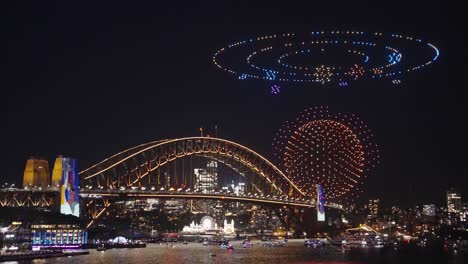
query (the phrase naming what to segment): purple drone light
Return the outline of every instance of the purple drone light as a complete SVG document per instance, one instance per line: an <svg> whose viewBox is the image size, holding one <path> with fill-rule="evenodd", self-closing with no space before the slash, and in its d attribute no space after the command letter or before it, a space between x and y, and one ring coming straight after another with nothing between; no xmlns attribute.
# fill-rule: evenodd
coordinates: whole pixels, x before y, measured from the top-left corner
<svg viewBox="0 0 468 264"><path fill-rule="evenodd" d="M270 90L272 94L276 95L280 93L280 86L279 86L275 84L273 84L270 88L272 89Z"/></svg>

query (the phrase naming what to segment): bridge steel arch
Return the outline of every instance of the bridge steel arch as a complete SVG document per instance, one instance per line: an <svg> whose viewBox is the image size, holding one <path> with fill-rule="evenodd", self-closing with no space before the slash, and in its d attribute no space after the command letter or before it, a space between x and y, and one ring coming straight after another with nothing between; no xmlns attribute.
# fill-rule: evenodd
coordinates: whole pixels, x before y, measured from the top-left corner
<svg viewBox="0 0 468 264"><path fill-rule="evenodd" d="M256 181L261 183L256 186L258 192L273 193L277 195L298 198L308 198L305 192L292 182L283 172L267 159L246 146L224 139L209 137L188 137L184 138L172 139L155 141L139 145L122 151L80 172L81 187L92 186L105 190L116 190L122 186L127 187L133 187L159 168L173 161L192 155L211 157L223 160L224 163L239 163L250 169L252 176L257 177ZM89 228L107 209L113 202L103 197L101 206L96 206L96 200L92 200L86 204L91 221L88 225Z"/></svg>

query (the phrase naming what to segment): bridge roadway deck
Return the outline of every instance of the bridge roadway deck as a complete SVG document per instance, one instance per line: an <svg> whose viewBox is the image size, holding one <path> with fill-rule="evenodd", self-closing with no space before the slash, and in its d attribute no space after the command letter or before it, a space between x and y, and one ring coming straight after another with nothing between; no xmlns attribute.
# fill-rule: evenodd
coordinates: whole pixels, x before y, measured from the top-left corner
<svg viewBox="0 0 468 264"><path fill-rule="evenodd" d="M211 193L184 192L154 191L128 190L123 191L119 190L82 190L79 196L86 198L162 198L199 199L227 200L225 201L241 202L264 203L270 204L287 205L303 207L314 207L316 206L309 201L295 200L286 200L256 196L234 195L229 194Z"/></svg>
<svg viewBox="0 0 468 264"><path fill-rule="evenodd" d="M114 190L110 189L106 190L86 189L80 189L79 193L80 197L90 199L110 198L121 199L138 198L136 199L153 198L161 198L168 199L172 198L187 199L202 199L223 200L237 202L246 202L270 204L296 206L300 207L311 208L316 206L314 201L308 200L281 199L256 196L240 195L221 193L210 193L188 192L169 191L139 190ZM25 195L26 194L40 194L48 196L53 196L58 194L59 190L50 188L52 189L33 190L29 189L0 189L0 196L10 195L14 193ZM344 210L343 205L326 202L324 206L340 210Z"/></svg>

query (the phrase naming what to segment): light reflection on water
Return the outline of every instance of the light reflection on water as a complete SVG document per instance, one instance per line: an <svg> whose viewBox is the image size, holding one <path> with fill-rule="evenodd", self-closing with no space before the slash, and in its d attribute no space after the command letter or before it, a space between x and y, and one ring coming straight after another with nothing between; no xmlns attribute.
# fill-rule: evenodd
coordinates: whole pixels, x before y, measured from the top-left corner
<svg viewBox="0 0 468 264"><path fill-rule="evenodd" d="M333 264L338 263L356 264L379 263L386 263L390 264L403 263L467 263L468 257L467 255L440 252L434 255L414 251L408 252L402 252L391 249L362 249L343 252L333 246L328 246L324 248L306 248L301 240L287 242L285 247L264 247L260 241L254 241L254 247L245 249L241 248L241 241L232 242L235 248L232 253L215 245L203 246L199 243L190 243L186 246L179 242L173 248L163 244L148 244L146 248L122 249L110 249L100 252L90 248L90 255L45 259L41 259L18 263L29 263L42 264L57 263L80 264L117 263L121 264L128 263L165 263L169 264L182 263L217 263L221 264L240 263L265 263L269 264L280 263L310 264L315 263ZM210 253L217 254L211 258Z"/></svg>

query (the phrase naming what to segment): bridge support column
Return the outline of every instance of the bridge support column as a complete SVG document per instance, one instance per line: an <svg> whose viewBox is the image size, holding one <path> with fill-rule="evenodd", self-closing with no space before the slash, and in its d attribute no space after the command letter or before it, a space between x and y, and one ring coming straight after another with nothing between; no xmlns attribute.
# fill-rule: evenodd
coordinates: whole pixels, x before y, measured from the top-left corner
<svg viewBox="0 0 468 264"><path fill-rule="evenodd" d="M288 232L292 230L293 236L294 237L301 237L306 229L304 225L303 218L303 210L305 209L298 208L291 206L284 206L281 208L273 208L273 209L275 213L279 218L281 222L285 227Z"/></svg>

